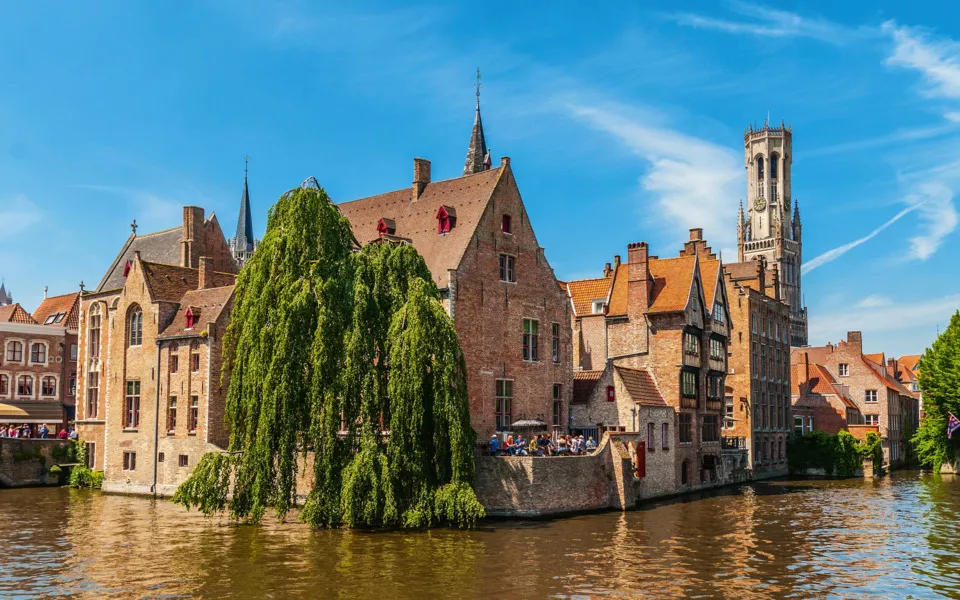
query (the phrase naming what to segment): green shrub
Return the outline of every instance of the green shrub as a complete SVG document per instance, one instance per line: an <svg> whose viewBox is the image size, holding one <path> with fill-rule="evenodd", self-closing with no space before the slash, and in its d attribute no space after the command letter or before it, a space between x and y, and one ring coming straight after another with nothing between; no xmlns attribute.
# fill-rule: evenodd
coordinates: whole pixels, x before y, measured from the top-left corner
<svg viewBox="0 0 960 600"><path fill-rule="evenodd" d="M73 444L76 454L76 458L77 464L72 468L68 484L73 487L82 488L100 489L103 483L104 475L102 472L91 470L87 465L86 445L79 440L75 440Z"/></svg>
<svg viewBox="0 0 960 600"><path fill-rule="evenodd" d="M62 469L57 465L53 465L49 470L49 474L53 475L57 475L61 473Z"/></svg>
<svg viewBox="0 0 960 600"><path fill-rule="evenodd" d="M883 461L881 437L872 432L868 433L864 442L859 441L847 431L840 431L836 436L822 431L814 431L801 436L792 436L788 441L788 455L790 472L800 472L810 469L823 469L826 474L847 477L854 475L862 466L864 457L871 457L877 466L882 465Z"/></svg>

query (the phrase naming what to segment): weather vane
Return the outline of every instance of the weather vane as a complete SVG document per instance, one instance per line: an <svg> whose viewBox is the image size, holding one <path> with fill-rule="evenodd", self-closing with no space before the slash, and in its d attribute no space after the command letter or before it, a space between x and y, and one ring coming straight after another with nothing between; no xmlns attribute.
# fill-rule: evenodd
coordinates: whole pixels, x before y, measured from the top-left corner
<svg viewBox="0 0 960 600"><path fill-rule="evenodd" d="M477 82L474 86L476 90L477 104L479 107L480 97L480 90L482 86L481 79L481 75L479 66L476 71L476 78Z"/></svg>
<svg viewBox="0 0 960 600"><path fill-rule="evenodd" d="M248 166L250 158L247 154L245 157L245 178L247 177L248 171Z"/></svg>
<svg viewBox="0 0 960 600"><path fill-rule="evenodd" d="M138 227L135 218L130 225L132 230L132 233L135 235Z"/></svg>

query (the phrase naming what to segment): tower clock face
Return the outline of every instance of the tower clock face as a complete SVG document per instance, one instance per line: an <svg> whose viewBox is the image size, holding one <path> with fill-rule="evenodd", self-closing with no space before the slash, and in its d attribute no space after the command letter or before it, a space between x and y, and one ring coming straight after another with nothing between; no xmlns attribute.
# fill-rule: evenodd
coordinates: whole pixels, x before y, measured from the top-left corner
<svg viewBox="0 0 960 600"><path fill-rule="evenodd" d="M754 204L755 210L759 211L763 211L766 206L766 200L762 197L756 197Z"/></svg>

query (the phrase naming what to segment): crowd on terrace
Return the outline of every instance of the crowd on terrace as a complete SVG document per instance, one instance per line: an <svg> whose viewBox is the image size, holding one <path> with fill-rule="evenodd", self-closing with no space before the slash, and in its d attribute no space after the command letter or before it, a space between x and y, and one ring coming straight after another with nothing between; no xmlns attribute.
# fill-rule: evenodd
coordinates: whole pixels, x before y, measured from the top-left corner
<svg viewBox="0 0 960 600"><path fill-rule="evenodd" d="M541 457L554 456L569 456L590 454L598 446L592 436L585 440L583 435L576 436L560 434L539 434L527 441L522 434L518 434L515 439L513 435L508 435L505 441L501 442L499 437L492 435L489 441L489 453L493 456L537 456Z"/></svg>

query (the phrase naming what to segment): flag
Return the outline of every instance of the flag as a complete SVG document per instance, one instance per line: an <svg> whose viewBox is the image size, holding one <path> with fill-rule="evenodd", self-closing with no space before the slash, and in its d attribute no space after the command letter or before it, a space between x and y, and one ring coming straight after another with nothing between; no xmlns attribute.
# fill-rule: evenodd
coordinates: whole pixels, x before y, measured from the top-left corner
<svg viewBox="0 0 960 600"><path fill-rule="evenodd" d="M948 439L952 437L952 433L959 429L960 429L960 421L950 412L947 427L947 431Z"/></svg>
<svg viewBox="0 0 960 600"><path fill-rule="evenodd" d="M492 164L491 156L489 150L485 155L483 163L485 169L490 169Z"/></svg>

